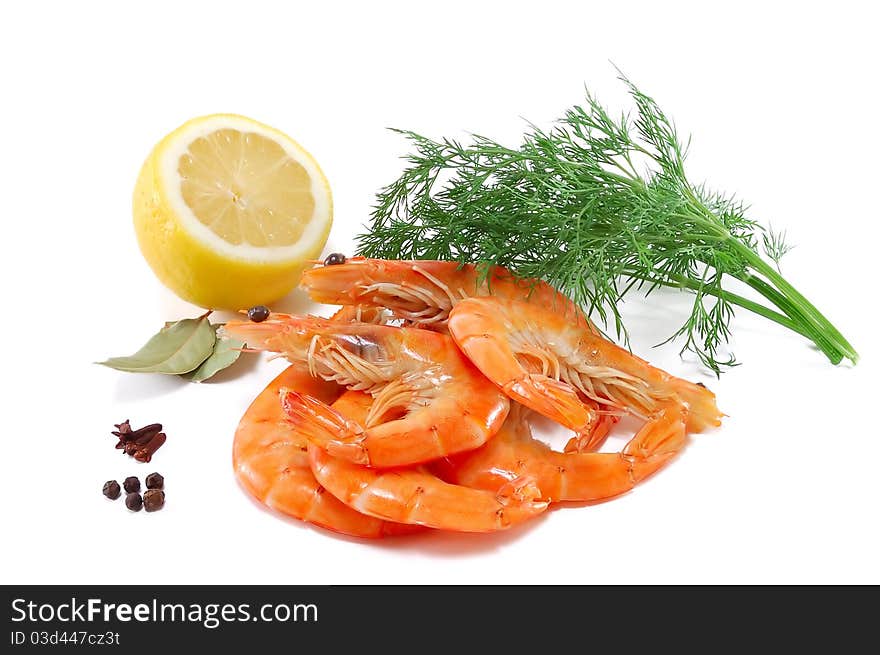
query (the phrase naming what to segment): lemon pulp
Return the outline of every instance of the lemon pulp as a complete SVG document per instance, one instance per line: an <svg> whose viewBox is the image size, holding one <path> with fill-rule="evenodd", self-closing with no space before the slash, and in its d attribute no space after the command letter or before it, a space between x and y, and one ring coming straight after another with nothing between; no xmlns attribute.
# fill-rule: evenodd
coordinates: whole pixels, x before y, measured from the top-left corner
<svg viewBox="0 0 880 655"><path fill-rule="evenodd" d="M327 181L314 159L301 146L281 132L245 117L230 115L212 115L191 120L164 138L151 152L142 169L135 190L133 207L136 231L143 254L157 276L181 298L202 306L219 309L240 309L277 300L295 286L308 260L317 257L326 242L332 220L332 202Z"/></svg>
<svg viewBox="0 0 880 655"><path fill-rule="evenodd" d="M278 143L257 134L223 128L189 143L187 153L180 157L178 167L183 198L199 221L228 243L261 246L293 245L301 235L305 224L314 212L315 202L310 188L311 180L305 168L287 155Z"/></svg>

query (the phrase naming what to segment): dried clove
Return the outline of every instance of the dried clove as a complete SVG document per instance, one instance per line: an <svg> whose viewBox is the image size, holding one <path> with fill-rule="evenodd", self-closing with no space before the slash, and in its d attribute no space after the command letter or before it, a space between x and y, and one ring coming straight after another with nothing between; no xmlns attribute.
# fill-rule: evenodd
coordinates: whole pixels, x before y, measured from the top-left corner
<svg viewBox="0 0 880 655"><path fill-rule="evenodd" d="M115 426L117 430L110 433L118 437L119 441L115 448L123 449L127 443L134 442L140 444L146 443L154 436L162 430L162 425L158 423L151 424L138 429L139 430L132 430L128 419L122 423Z"/></svg>
<svg viewBox="0 0 880 655"><path fill-rule="evenodd" d="M142 445L138 445L132 456L139 462L150 462L153 455L165 442L167 437L163 431L154 436L150 441Z"/></svg>
<svg viewBox="0 0 880 655"><path fill-rule="evenodd" d="M131 428L130 421L126 420L119 424L115 424L116 430L110 433L118 438L118 442L115 447L122 450L128 455L134 457L137 461L149 462L152 456L165 441L167 436L162 432L162 425L158 423L150 424L135 430Z"/></svg>
<svg viewBox="0 0 880 655"><path fill-rule="evenodd" d="M121 439L126 435L131 433L130 421L127 419L119 424L113 424L118 430L111 433Z"/></svg>

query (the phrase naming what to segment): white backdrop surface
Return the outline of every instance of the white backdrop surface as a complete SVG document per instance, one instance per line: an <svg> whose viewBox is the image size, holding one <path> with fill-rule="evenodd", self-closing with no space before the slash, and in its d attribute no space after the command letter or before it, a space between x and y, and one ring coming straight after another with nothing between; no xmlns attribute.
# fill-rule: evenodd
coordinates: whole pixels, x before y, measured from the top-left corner
<svg viewBox="0 0 880 655"><path fill-rule="evenodd" d="M0 583L879 583L878 476L876 305L877 227L877 21L871 3L590 3L541 2L345 3L196 2L190 3L6 3L0 13L0 115L4 131L0 160L3 219L3 442L0 481ZM482 133L513 144L528 120L544 126L581 98L585 83L609 106L624 109L626 98L610 60L652 96L693 139L689 175L749 201L751 215L786 232L797 246L783 261L783 271L850 339L863 356L858 366L832 366L798 336L741 311L734 323L734 350L743 364L716 380L679 357L675 346L651 349L678 326L684 303L672 294L626 305L635 351L672 372L710 385L727 416L721 429L694 437L674 463L621 499L552 512L523 528L496 535L433 534L375 543L342 538L262 509L237 486L230 464L231 434L248 403L283 365L260 357L197 386L168 377L119 373L91 362L135 351L164 322L199 313L160 285L138 252L131 221L129 197L142 160L158 138L194 115L239 112L270 124L298 139L318 160L332 184L336 219L326 251L351 252L378 188L399 174L408 145L385 127L405 127L434 137ZM156 470L166 477L168 504L162 512L131 514L99 494L103 481ZM126 418L138 425L160 420L170 437L151 465L140 465L112 448L111 425ZM296 292L282 304L284 309L321 311ZM151 552L149 565L123 564L120 552Z"/></svg>

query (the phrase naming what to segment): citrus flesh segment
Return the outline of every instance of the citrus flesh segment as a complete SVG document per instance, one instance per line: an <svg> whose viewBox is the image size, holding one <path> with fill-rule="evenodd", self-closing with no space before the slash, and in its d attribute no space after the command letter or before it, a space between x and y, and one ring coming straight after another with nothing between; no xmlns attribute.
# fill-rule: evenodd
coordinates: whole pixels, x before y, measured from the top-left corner
<svg viewBox="0 0 880 655"><path fill-rule="evenodd" d="M243 116L214 115L193 119L165 137L148 156L137 181L133 202L134 222L141 250L157 277L181 298L206 308L235 310L272 302L287 294L298 282L302 272L323 249L332 221L332 200L327 180L311 155L285 134Z"/></svg>
<svg viewBox="0 0 880 655"><path fill-rule="evenodd" d="M278 143L258 134L223 128L193 141L179 161L178 170L183 198L198 220L227 242L237 245L243 243L258 247L291 245L297 241L315 208L315 201L311 191L311 178L303 166L291 158Z"/></svg>

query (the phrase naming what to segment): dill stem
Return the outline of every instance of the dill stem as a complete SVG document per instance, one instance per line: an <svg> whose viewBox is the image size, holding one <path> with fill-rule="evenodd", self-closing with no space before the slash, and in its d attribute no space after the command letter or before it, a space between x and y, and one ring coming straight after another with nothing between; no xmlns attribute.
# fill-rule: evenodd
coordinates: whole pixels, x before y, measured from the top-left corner
<svg viewBox="0 0 880 655"><path fill-rule="evenodd" d="M855 364L858 359L858 354L853 347L819 310L811 303L779 273L752 250L738 242L733 242L754 269L768 279L785 299L807 324L813 326L821 336L829 341L838 352ZM794 319L790 312L785 312Z"/></svg>
<svg viewBox="0 0 880 655"><path fill-rule="evenodd" d="M854 349L824 315L790 284L787 280L750 248L734 237L696 197L688 186L685 191L691 198L691 217L718 237L729 242L745 259L753 269L767 278L772 285L749 273L734 276L750 286L781 310L790 320L786 322L779 322L779 314L759 304L753 303L742 297L727 292L713 293L707 288L700 288L701 292L720 297L775 321L804 336L814 343L828 358L832 363L837 364L845 357L856 363L858 356ZM689 287L698 291L699 284Z"/></svg>
<svg viewBox="0 0 880 655"><path fill-rule="evenodd" d="M734 304L770 320L807 338L814 342L814 334L784 313L777 312L759 303L737 294L726 291L720 292L713 288L705 286L691 279L675 274L667 273L666 277L674 281L676 285L665 285L672 287L700 291L705 294L724 299ZM651 282L657 281L643 276L634 271L627 271L625 275Z"/></svg>
<svg viewBox="0 0 880 655"><path fill-rule="evenodd" d="M798 307L771 285L755 275L748 273L738 278L772 302L795 321L800 328L799 332L812 341L829 359L832 363L837 364L842 360L844 355L837 346L833 343L804 316Z"/></svg>

